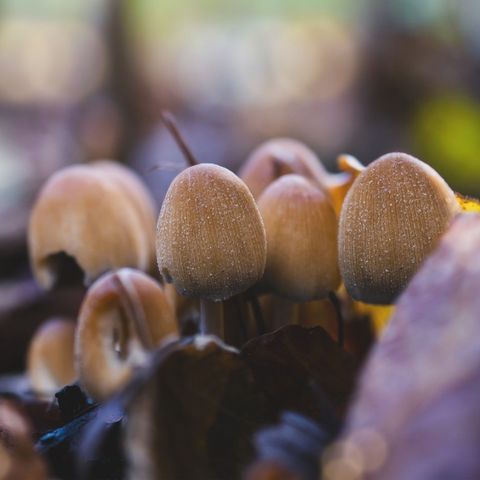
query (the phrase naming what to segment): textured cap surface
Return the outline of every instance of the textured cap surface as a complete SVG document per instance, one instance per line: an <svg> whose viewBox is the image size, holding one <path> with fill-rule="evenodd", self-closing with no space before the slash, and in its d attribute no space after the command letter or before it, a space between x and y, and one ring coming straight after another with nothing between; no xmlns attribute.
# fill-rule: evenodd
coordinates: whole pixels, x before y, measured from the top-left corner
<svg viewBox="0 0 480 480"><path fill-rule="evenodd" d="M242 292L260 280L264 272L266 257L266 244L265 231L261 217L252 195L245 184L234 174L225 168L211 164L201 164L186 169L177 176L170 186L160 212L157 228L157 257L159 269L166 281L173 283L181 294L190 295L213 300L223 300Z"/></svg>
<svg viewBox="0 0 480 480"><path fill-rule="evenodd" d="M152 253L152 245L145 232L144 220L139 214L138 210L119 182L100 169L84 165L68 167L56 173L50 178L41 191L31 214L28 239L32 268L38 282L45 288L50 288L56 283L57 271L50 260L54 255L62 252L74 258L85 274L85 283L89 283L105 271L126 266L136 267L142 270L148 269Z"/></svg>
<svg viewBox="0 0 480 480"><path fill-rule="evenodd" d="M267 237L267 263L262 283L273 292L297 301L304 301L326 297L330 291L335 291L340 283L337 254L337 219L332 205L326 195L308 180L298 175L286 175L273 182L263 193L259 199L259 208L264 221Z"/></svg>
<svg viewBox="0 0 480 480"><path fill-rule="evenodd" d="M381 157L366 168L355 181L346 197L341 213L339 229L339 255L340 269L347 289L353 298L369 303L387 304L392 303L408 282L425 258L435 247L440 237L444 233L454 216L460 209L453 192L439 174L426 164L404 153L391 153Z"/></svg>
<svg viewBox="0 0 480 480"><path fill-rule="evenodd" d="M268 185L282 174L280 170L286 170L286 173L297 173L313 180L323 186L327 184L328 174L320 161L314 152L301 142L287 138L277 138L266 141L254 150L246 160L239 173L239 175L247 185L255 198L258 198L263 191Z"/></svg>

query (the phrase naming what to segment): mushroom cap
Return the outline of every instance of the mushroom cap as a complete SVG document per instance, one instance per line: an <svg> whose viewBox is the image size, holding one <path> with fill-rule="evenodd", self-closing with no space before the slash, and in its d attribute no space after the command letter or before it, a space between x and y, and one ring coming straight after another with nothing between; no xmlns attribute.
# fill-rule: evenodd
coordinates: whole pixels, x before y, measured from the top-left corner
<svg viewBox="0 0 480 480"><path fill-rule="evenodd" d="M154 348L170 338L178 336L178 328L173 308L160 284L142 272L125 268L114 272L110 272L101 277L90 287L80 309L75 345L76 368L80 381L92 398L103 401L124 385L130 378L134 368L144 363L149 350Z"/></svg>
<svg viewBox="0 0 480 480"><path fill-rule="evenodd" d="M84 164L65 168L53 175L43 187L35 204L31 215L28 234L29 250L33 271L39 284L48 290L56 283L58 273L52 260L55 255L63 252L75 260L84 273L84 280L87 285L105 271L125 266L137 267L142 270L148 269L152 253L152 245L144 226L144 219L138 214L138 209L118 180L117 175L109 175L99 167L93 168Z"/></svg>
<svg viewBox="0 0 480 480"><path fill-rule="evenodd" d="M299 175L290 174L277 179L265 190L259 199L258 204L265 226L267 238L267 262L262 284L275 293L296 301L305 301L324 298L332 291L336 290L341 283L337 257L337 219L332 205L327 195L310 181Z"/></svg>
<svg viewBox="0 0 480 480"><path fill-rule="evenodd" d="M297 173L313 180L320 184L322 187L326 186L329 175L314 152L304 144L296 140L288 138L274 138L263 143L254 150L249 156L239 171L239 175L249 188L253 196L257 199L266 187L283 173L278 171L278 164L275 162L280 162L283 166L284 173Z"/></svg>
<svg viewBox="0 0 480 480"><path fill-rule="evenodd" d="M31 341L27 355L27 371L32 388L36 393L49 395L54 393L65 385L74 381L76 377L74 365L74 349L75 323L69 319L61 318L53 318L40 326L35 333Z"/></svg>
<svg viewBox="0 0 480 480"><path fill-rule="evenodd" d="M106 176L110 179L118 182L126 195L127 195L136 211L137 215L141 218L143 226L142 231L145 236L145 241L149 247L150 258L149 265L153 266L155 261L155 242L156 210L155 202L151 194L139 176L132 170L117 162L109 160L100 160L89 164L93 167L105 172Z"/></svg>
<svg viewBox="0 0 480 480"><path fill-rule="evenodd" d="M182 295L194 296L212 300L224 300L244 291L260 280L264 272L266 257L266 244L265 231L261 217L252 195L244 182L229 170L214 164L202 164L185 169L174 179L167 192L159 217L157 227L157 258L160 271L167 282L172 283Z"/></svg>
<svg viewBox="0 0 480 480"><path fill-rule="evenodd" d="M432 251L455 215L460 209L454 193L440 175L428 165L409 155L402 153L388 153L371 164L358 176L346 197L341 212L339 228L339 261L341 273L347 290L354 299L373 304L391 304L404 288L424 260Z"/></svg>

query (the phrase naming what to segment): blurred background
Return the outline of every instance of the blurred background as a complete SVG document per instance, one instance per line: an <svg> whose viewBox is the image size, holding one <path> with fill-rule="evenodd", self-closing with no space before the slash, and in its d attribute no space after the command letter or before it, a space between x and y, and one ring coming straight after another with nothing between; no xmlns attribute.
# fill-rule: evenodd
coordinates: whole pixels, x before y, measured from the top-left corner
<svg viewBox="0 0 480 480"><path fill-rule="evenodd" d="M253 148L268 137L289 136L304 141L316 151L327 167L334 171L337 154L349 152L366 164L385 152L400 150L413 154L436 168L455 190L480 196L480 4L477 0L197 0L0 0L0 323L20 317L18 306L48 315L49 304L30 282L25 233L30 207L40 186L52 172L66 164L110 157L130 164L146 179L159 205L170 181L185 166L180 154L159 121L159 112L165 108L175 113L185 136L199 160L223 164L235 171Z"/></svg>

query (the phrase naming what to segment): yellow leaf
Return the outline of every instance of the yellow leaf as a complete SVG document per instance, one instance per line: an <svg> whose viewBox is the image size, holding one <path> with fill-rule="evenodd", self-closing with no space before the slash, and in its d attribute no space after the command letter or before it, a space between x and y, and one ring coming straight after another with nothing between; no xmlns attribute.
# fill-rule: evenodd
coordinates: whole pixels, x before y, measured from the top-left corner
<svg viewBox="0 0 480 480"><path fill-rule="evenodd" d="M464 211L469 212L480 212L480 201L472 197L470 197L464 196L456 192L456 196L457 200Z"/></svg>
<svg viewBox="0 0 480 480"><path fill-rule="evenodd" d="M393 313L395 308L394 305L373 305L355 301L354 306L355 311L360 315L364 315L369 316L372 324L372 327L377 338L379 337L383 330L386 326Z"/></svg>

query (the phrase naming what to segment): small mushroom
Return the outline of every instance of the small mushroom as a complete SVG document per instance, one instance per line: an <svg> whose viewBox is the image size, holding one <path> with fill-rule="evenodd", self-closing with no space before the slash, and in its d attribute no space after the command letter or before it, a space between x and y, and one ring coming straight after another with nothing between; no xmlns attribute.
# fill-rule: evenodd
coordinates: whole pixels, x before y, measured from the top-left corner
<svg viewBox="0 0 480 480"><path fill-rule="evenodd" d="M296 140L288 138L276 138L267 141L255 149L249 156L240 170L239 175L249 188L254 198L258 198L266 187L276 179L285 174L296 173L312 180L325 187L326 186L329 175L316 155L312 150L302 143Z"/></svg>
<svg viewBox="0 0 480 480"><path fill-rule="evenodd" d="M168 191L159 216L157 232L157 258L160 271L166 280L173 283L182 295L195 296L215 301L224 300L244 291L261 278L264 270L266 251L265 231L258 209L247 187L237 176L225 168L212 164L202 164L185 169L175 178Z"/></svg>
<svg viewBox="0 0 480 480"><path fill-rule="evenodd" d="M104 275L91 286L81 307L75 341L76 368L80 381L92 398L100 401L106 399L123 386L130 378L134 369L144 364L150 352L161 344L179 336L173 307L167 298L161 285L145 274L131 269L122 269Z"/></svg>
<svg viewBox="0 0 480 480"><path fill-rule="evenodd" d="M336 213L339 214L345 196L357 176L365 167L352 155L344 154L339 156L337 162L340 173L329 173L324 167L321 161L311 149L299 141L287 138L276 138L263 143L252 152L240 169L239 175L245 182L250 189L254 197L258 199L267 186L280 177L289 174L298 174L312 181L329 195Z"/></svg>
<svg viewBox="0 0 480 480"><path fill-rule="evenodd" d="M261 217L252 195L245 184L234 174L225 168L212 164L200 164L186 169L174 179L168 190L158 219L157 236L157 257L159 269L164 279L173 284L182 295L192 296L215 302L222 301L245 291L260 280L264 272L266 257L266 244L265 231Z"/></svg>
<svg viewBox="0 0 480 480"><path fill-rule="evenodd" d="M290 174L283 176L272 183L264 191L257 202L265 225L267 240L267 261L264 276L261 282L262 288L295 302L303 302L330 297L339 314L338 303L334 295L341 282L338 264L337 249L337 218L329 196L309 180L299 175ZM343 343L343 327L339 318L338 333L339 343Z"/></svg>
<svg viewBox="0 0 480 480"><path fill-rule="evenodd" d="M337 219L330 200L324 192L302 176L290 174L279 178L266 189L258 200L258 204L265 226L267 238L267 262L262 283L275 293L299 302L327 297L328 293L337 289L340 284L340 277L337 258Z"/></svg>
<svg viewBox="0 0 480 480"><path fill-rule="evenodd" d="M32 388L38 395L52 395L65 385L74 381L76 377L74 365L74 347L75 323L69 319L61 318L54 318L41 325L35 333L30 344L27 356L27 371Z"/></svg>
<svg viewBox="0 0 480 480"><path fill-rule="evenodd" d="M339 227L339 260L341 273L348 291L354 299L373 304L392 304L424 260L432 251L454 217L460 210L455 194L437 172L421 161L404 153L391 153L383 156L371 164L358 176L346 197L342 208Z"/></svg>
<svg viewBox="0 0 480 480"><path fill-rule="evenodd" d="M146 190L140 195L141 185L132 172L130 180L126 180L128 176L127 170L120 172L121 167L105 164L101 166L76 165L60 170L49 179L42 189L34 206L30 220L28 236L29 250L33 271L39 284L47 289L52 288L58 281L67 258L79 268L87 285L104 272L125 266L135 267L145 271L149 269L153 253L151 230L146 225L151 214Z"/></svg>

